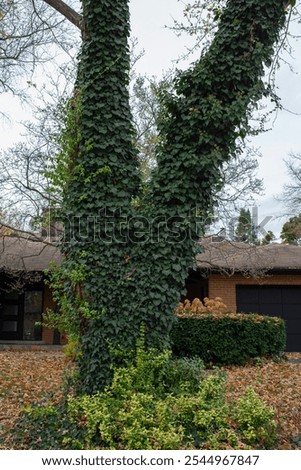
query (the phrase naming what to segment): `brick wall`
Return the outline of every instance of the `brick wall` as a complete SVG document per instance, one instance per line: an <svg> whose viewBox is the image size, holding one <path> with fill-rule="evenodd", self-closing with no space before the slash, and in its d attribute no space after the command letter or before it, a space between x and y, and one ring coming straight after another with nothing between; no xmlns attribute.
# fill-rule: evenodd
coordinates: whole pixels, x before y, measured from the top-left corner
<svg viewBox="0 0 301 470"><path fill-rule="evenodd" d="M229 277L219 274L213 274L209 276L208 283L208 295L210 298L221 297L224 303L228 306L230 310L236 312L236 285L252 285L256 286L263 285L301 285L301 274L282 274L268 275L258 279L252 278L246 278L239 274Z"/></svg>

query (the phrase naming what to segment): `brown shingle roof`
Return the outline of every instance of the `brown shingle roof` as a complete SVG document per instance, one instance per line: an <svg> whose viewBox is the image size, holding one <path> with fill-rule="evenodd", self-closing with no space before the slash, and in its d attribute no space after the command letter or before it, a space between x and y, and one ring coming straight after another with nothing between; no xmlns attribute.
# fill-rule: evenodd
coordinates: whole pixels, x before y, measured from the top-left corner
<svg viewBox="0 0 301 470"><path fill-rule="evenodd" d="M263 246L253 246L242 243L233 242L224 240L215 242L210 239L203 239L202 244L205 251L196 257L197 267L202 270L223 271L228 273L239 272L243 272L253 275L258 275L262 271L284 270L289 271L301 270L301 247L292 245L278 244L274 244ZM62 259L62 255L57 247L27 238L13 237L0 237L0 269L16 271L43 271L48 268L50 263L53 262L60 265Z"/></svg>
<svg viewBox="0 0 301 470"><path fill-rule="evenodd" d="M62 257L58 248L54 246L38 241L34 241L28 238L12 237L0 237L0 267L2 270L21 271L43 271L49 267L50 262L54 262L60 264Z"/></svg>
<svg viewBox="0 0 301 470"><path fill-rule="evenodd" d="M222 270L226 272L249 272L250 276L262 271L274 271L279 270L292 271L301 270L301 246L281 244L272 244L264 246L253 246L243 243L228 241L227 240L215 242L209 239L202 242L205 251L201 254L197 255L197 265L199 269L218 270Z"/></svg>

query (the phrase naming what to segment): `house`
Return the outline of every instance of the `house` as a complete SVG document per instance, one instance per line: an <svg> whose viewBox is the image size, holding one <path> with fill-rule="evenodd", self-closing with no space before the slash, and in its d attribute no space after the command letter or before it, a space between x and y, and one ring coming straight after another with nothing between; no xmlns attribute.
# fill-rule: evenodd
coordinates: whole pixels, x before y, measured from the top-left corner
<svg viewBox="0 0 301 470"><path fill-rule="evenodd" d="M292 245L274 244L263 246L254 246L223 240L223 241L208 239L201 243L204 247L204 252L196 256L196 269L191 272L187 280L187 298L192 299L196 297L203 298L207 296L211 298L220 297L232 312L257 313L274 316L280 316L285 320L287 331L287 351L301 351L301 247Z"/></svg>
<svg viewBox="0 0 301 470"><path fill-rule="evenodd" d="M285 318L287 328L287 351L301 351L301 247L292 245L274 244L263 246L251 246L246 244L208 238L202 241L203 252L196 256L196 268L190 272L186 282L187 298L221 297L232 312L253 312ZM49 287L45 283L44 271L52 261L59 265L62 257L58 248L33 237L7 236L0 238L0 342L5 343L18 341L39 344L58 344L63 341L58 332L36 325L42 318L42 313L55 307Z"/></svg>
<svg viewBox="0 0 301 470"><path fill-rule="evenodd" d="M51 293L45 282L44 270L49 268L50 262L60 263L61 255L58 249L52 245L37 240L33 237L25 238L19 236L5 236L0 238L0 343L11 343L25 341L29 344L61 344L60 333L41 326L37 326L37 322L42 322L42 313L49 309L55 308Z"/></svg>

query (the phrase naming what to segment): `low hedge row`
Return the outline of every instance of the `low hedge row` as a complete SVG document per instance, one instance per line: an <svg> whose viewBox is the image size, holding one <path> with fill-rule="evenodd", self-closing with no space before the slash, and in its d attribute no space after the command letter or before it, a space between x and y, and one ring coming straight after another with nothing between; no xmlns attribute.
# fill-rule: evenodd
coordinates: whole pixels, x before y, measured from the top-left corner
<svg viewBox="0 0 301 470"><path fill-rule="evenodd" d="M177 320L171 333L171 338L173 345L173 353L179 357L192 357L197 356L203 359L206 363L211 362L218 364L245 364L248 359L255 357L269 356L281 353L285 350L286 337L285 324L283 320L277 317L271 317L254 314L234 314L214 315L210 314L194 315L187 315L177 316Z"/></svg>

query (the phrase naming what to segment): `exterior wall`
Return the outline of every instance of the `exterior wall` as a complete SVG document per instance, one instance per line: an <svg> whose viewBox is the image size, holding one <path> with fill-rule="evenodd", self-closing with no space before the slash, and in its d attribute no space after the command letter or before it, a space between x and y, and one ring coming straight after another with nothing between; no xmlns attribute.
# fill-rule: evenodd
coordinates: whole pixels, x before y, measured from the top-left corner
<svg viewBox="0 0 301 470"><path fill-rule="evenodd" d="M261 278L256 279L254 278L247 278L239 274L236 274L230 277L220 274L213 274L209 276L208 283L208 294L209 298L221 297L223 301L231 311L236 312L237 308L236 303L236 285L252 285L256 286L263 285L301 285L301 274L281 274L267 275Z"/></svg>
<svg viewBox="0 0 301 470"><path fill-rule="evenodd" d="M181 299L181 301L187 299L191 301L196 298L200 298L201 299L207 296L208 296L208 281L200 276L194 276L194 277L190 275L186 281L186 293Z"/></svg>
<svg viewBox="0 0 301 470"><path fill-rule="evenodd" d="M43 312L47 312L47 309L55 309L55 302L53 301L52 294L48 286L44 285L43 307ZM43 325L42 334L42 341L46 343L47 344L51 344L51 346L54 342L54 331L53 329L45 328ZM60 343L61 344L66 344L66 338L64 334L61 334Z"/></svg>
<svg viewBox="0 0 301 470"><path fill-rule="evenodd" d="M48 286L44 286L43 310L43 312L46 312L48 308L49 309L53 309L55 308L55 304L52 298L51 292ZM53 344L53 337L54 331L51 329L45 328L43 325L42 334L42 341L43 341L47 344Z"/></svg>

